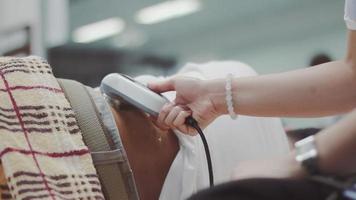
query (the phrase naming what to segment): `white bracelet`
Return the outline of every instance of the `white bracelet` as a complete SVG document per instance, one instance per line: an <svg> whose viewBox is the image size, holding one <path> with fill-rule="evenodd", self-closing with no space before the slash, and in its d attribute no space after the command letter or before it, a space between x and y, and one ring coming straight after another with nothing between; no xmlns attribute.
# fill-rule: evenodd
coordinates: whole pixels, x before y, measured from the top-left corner
<svg viewBox="0 0 356 200"><path fill-rule="evenodd" d="M234 111L232 95L232 81L233 75L230 73L229 73L226 78L226 84L225 88L226 92L226 99L227 109L229 114L232 120L237 118L237 114Z"/></svg>

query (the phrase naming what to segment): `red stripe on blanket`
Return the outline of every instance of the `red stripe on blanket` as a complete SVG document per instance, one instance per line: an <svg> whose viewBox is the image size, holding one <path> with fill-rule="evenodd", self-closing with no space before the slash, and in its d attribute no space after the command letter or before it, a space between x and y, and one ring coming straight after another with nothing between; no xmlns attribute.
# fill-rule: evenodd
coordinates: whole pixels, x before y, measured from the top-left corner
<svg viewBox="0 0 356 200"><path fill-rule="evenodd" d="M54 88L46 86L38 85L40 86L17 86L11 87L8 89L13 90L26 90L39 89L43 89L48 90L55 93L63 93L63 90L62 89ZM0 89L0 91L5 92L7 92L7 89Z"/></svg>
<svg viewBox="0 0 356 200"><path fill-rule="evenodd" d="M21 189L17 192L20 194L29 193L31 193L41 192L47 189L42 187L40 188L29 188ZM53 191L61 195L68 195L73 194L73 191L60 190L52 188L51 188ZM94 193L100 193L102 192L100 188L96 188L94 187L90 190ZM76 192L80 194L81 193L87 193L88 191L88 189L86 188L82 189L78 189Z"/></svg>
<svg viewBox="0 0 356 200"><path fill-rule="evenodd" d="M67 198L61 195L57 194L55 196L60 198L62 200L73 200L80 199L78 200L85 199L101 200L105 200L102 196L96 195L95 194L94 198L90 196L86 197L85 194L83 197L75 198ZM50 196L46 194L42 195L34 195L28 196L24 198L21 199L23 200L28 200L41 199L45 199Z"/></svg>
<svg viewBox="0 0 356 200"><path fill-rule="evenodd" d="M15 152L20 153L26 155L30 155L34 154L51 157L54 158L59 158L75 156L82 156L90 153L88 149L75 150L66 152L46 152L32 151L21 149L17 149L9 147L8 147L1 151L0 154L0 158L6 154Z"/></svg>
<svg viewBox="0 0 356 200"><path fill-rule="evenodd" d="M38 161L36 157L35 153L33 153L33 148L31 143L29 139L28 132L26 131L24 123L23 123L20 111L17 105L17 103L10 89L10 87L7 80L6 80L5 76L2 71L0 71L0 75L2 79L8 94L12 104L14 110L17 116L19 121L25 137L33 159L39 172L42 176L41 176L43 180L47 191L52 200L55 200L54 195L49 187L46 179Z"/></svg>
<svg viewBox="0 0 356 200"><path fill-rule="evenodd" d="M10 128L3 126L0 125L0 130L7 130L13 132L23 132L24 130L29 133L35 132L42 133L49 133L53 132L53 129L51 128L39 128L31 127L23 129L21 128Z"/></svg>
<svg viewBox="0 0 356 200"><path fill-rule="evenodd" d="M28 66L24 63L13 64L13 63L11 64L6 64L2 66L4 67L0 67L0 70L5 71L5 69L14 68L19 69L17 68L22 68L29 69L27 68L36 69L35 66ZM44 70L50 70L50 67L46 65L45 66L37 65L37 69Z"/></svg>
<svg viewBox="0 0 356 200"><path fill-rule="evenodd" d="M45 174L43 175L52 180L53 180L57 181L66 179L71 177L74 178L84 178L82 177L89 178L97 178L99 177L95 174L90 174L72 175L62 174L53 176L45 175ZM41 175L41 174L33 172L22 171L18 171L13 174L13 177L16 178L23 176L34 177L40 177Z"/></svg>
<svg viewBox="0 0 356 200"><path fill-rule="evenodd" d="M28 188L26 189L22 189L18 191L18 194L31 193L41 192L47 189L45 188ZM71 191L63 191L57 190L53 188L51 188L51 190L56 192L57 193L64 195L69 195L74 193Z"/></svg>
<svg viewBox="0 0 356 200"><path fill-rule="evenodd" d="M35 66L32 66L28 67L24 62L16 63L16 61L11 63L6 64L2 65L4 66L0 68L0 70L4 71L5 69L14 68L24 68L29 69L27 68L35 69ZM43 66L39 65L37 65L37 69L44 70L50 70L50 68L47 64Z"/></svg>
<svg viewBox="0 0 356 200"><path fill-rule="evenodd" d="M19 108L18 106L19 110L38 110L45 109L45 107L43 106L19 106ZM14 112L14 109L12 108L8 108L0 107L0 111L9 112Z"/></svg>
<svg viewBox="0 0 356 200"><path fill-rule="evenodd" d="M42 121L28 120L24 120L24 124L29 125L29 124L32 125L50 125L50 122L48 121ZM0 123L3 123L10 126L17 125L19 125L19 122L13 122L1 119L0 118ZM0 114L1 116L1 112ZM74 123L76 123L75 121Z"/></svg>
<svg viewBox="0 0 356 200"><path fill-rule="evenodd" d="M4 70L10 68L20 68L25 67L23 68L28 67L26 65L22 64L4 64L6 65L2 65L4 66L0 68L0 70Z"/></svg>
<svg viewBox="0 0 356 200"><path fill-rule="evenodd" d="M43 181L39 180L20 180L15 183L16 186L29 185L42 185L43 183ZM61 182L55 183L51 181L48 181L49 184L56 187L60 188L64 188L72 186L70 182L63 182L65 183ZM89 183L91 182L90 180ZM100 186L100 183L99 184Z"/></svg>
<svg viewBox="0 0 356 200"><path fill-rule="evenodd" d="M3 73L4 75L10 73L17 72L30 73L30 71L25 69L11 69L13 70L9 70L3 71Z"/></svg>
<svg viewBox="0 0 356 200"><path fill-rule="evenodd" d="M13 177L16 178L21 176L38 177L42 176L42 175L47 177L48 178L52 180L58 181L59 180L67 179L68 177L68 175L62 175L50 176L43 174L36 173L32 172L20 171L13 173Z"/></svg>
<svg viewBox="0 0 356 200"><path fill-rule="evenodd" d="M36 111L45 109L47 108L52 109L56 108L58 110L68 111L72 111L73 110L69 107L64 107L49 105L43 106L45 105L37 106L27 105L25 106L18 106L19 110L36 110ZM8 108L0 107L0 111L9 112L14 112L14 109L12 108Z"/></svg>
<svg viewBox="0 0 356 200"><path fill-rule="evenodd" d="M38 110L45 109L45 106L34 106L29 105L25 106L19 106L18 108L21 110Z"/></svg>
<svg viewBox="0 0 356 200"><path fill-rule="evenodd" d="M23 113L19 116L24 117L30 117L38 119L46 118L48 115L47 113Z"/></svg>
<svg viewBox="0 0 356 200"><path fill-rule="evenodd" d="M33 118L40 119L47 117L49 115L46 113L21 113L21 117L29 117ZM0 111L0 116L1 116L8 119L14 119L18 117L15 115L10 115L2 114Z"/></svg>
<svg viewBox="0 0 356 200"><path fill-rule="evenodd" d="M46 198L51 197L53 198L55 196L60 198L58 199L65 200L76 200L73 198L65 198L64 196L56 194L57 195L51 196L47 194L42 194L44 195L33 195L27 196L21 199L22 200L27 200L42 199L48 199Z"/></svg>
<svg viewBox="0 0 356 200"><path fill-rule="evenodd" d="M7 115L0 112L0 116L8 119L14 119L18 116L14 115Z"/></svg>
<svg viewBox="0 0 356 200"><path fill-rule="evenodd" d="M51 74L53 73L49 70L32 70L16 69L12 69L14 70L9 70L3 71L3 73L4 75L10 73L17 72L28 73L26 74L35 73L39 73L43 74L48 73L46 74Z"/></svg>
<svg viewBox="0 0 356 200"><path fill-rule="evenodd" d="M22 112L21 117L30 117L38 119L46 118L48 115L47 113L23 113Z"/></svg>

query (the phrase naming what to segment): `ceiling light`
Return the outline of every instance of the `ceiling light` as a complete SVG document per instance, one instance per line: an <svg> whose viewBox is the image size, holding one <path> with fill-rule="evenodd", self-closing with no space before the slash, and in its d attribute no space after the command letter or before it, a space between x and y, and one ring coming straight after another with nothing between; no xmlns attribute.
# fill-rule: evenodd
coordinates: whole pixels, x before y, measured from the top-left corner
<svg viewBox="0 0 356 200"><path fill-rule="evenodd" d="M176 18L191 14L201 9L201 5L200 1L196 0L172 0L170 1L165 1L165 2L148 7L142 9L142 10L138 11L135 17L136 22L142 24L152 24L161 22L175 18Z"/></svg>
<svg viewBox="0 0 356 200"><path fill-rule="evenodd" d="M122 19L118 18L111 18L104 20L90 24L77 28L73 33L73 40L74 42L83 43L88 43L102 39L118 34L123 31L125 27L125 23Z"/></svg>

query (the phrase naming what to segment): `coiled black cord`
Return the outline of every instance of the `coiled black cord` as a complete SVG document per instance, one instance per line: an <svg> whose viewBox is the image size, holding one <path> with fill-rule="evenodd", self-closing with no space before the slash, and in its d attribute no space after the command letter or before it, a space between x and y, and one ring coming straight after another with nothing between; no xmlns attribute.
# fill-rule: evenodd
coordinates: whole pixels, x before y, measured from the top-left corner
<svg viewBox="0 0 356 200"><path fill-rule="evenodd" d="M212 164L209 147L208 148L208 144L203 132L199 126L198 123L193 117L190 116L186 118L185 123L190 126L197 130L202 140L206 156L208 168L209 175L209 179L210 187L214 186L214 177L213 173Z"/></svg>

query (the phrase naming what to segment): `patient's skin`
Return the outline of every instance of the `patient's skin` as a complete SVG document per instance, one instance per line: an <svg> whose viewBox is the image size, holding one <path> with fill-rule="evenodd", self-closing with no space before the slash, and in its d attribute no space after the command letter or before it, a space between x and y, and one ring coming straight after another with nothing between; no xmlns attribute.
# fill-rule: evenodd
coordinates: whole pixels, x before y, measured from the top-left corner
<svg viewBox="0 0 356 200"><path fill-rule="evenodd" d="M147 115L139 110L132 107L126 107L118 111L112 109L115 120L120 133L121 139L127 153L128 159L132 168L137 188L139 193L140 199L145 200L158 200L165 178L174 159L179 149L177 136L170 131L163 131L155 127Z"/></svg>

